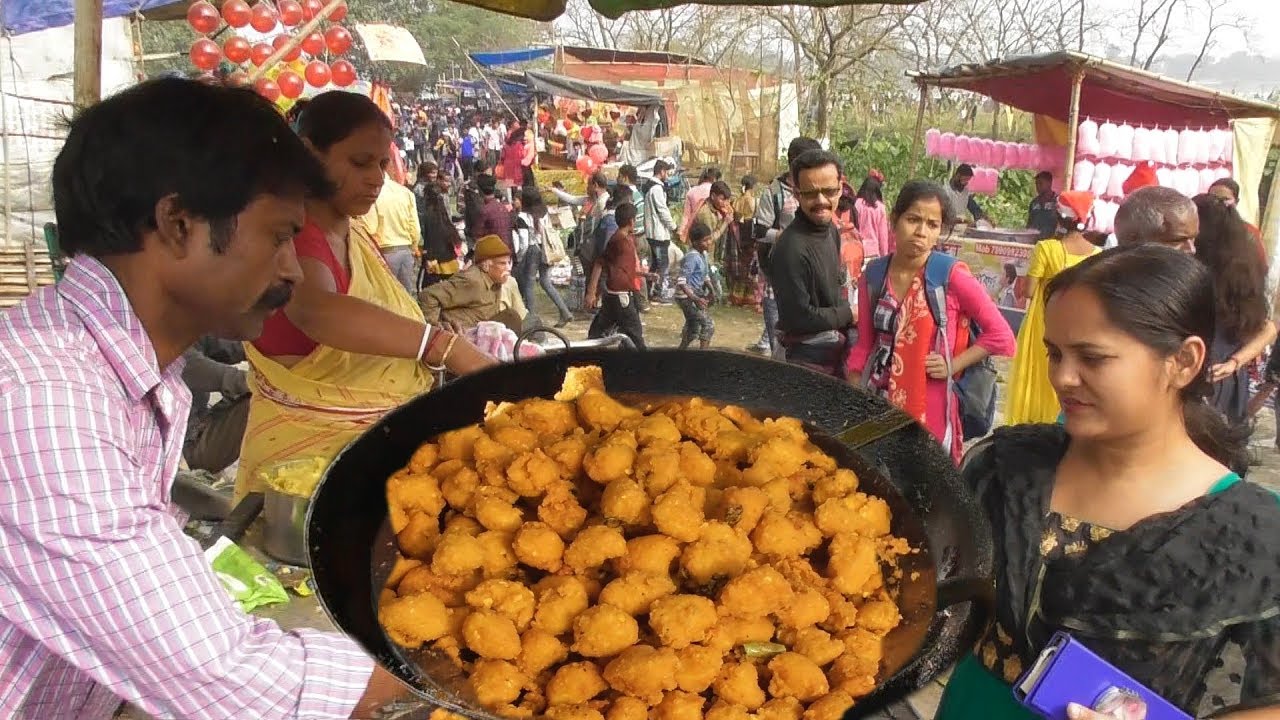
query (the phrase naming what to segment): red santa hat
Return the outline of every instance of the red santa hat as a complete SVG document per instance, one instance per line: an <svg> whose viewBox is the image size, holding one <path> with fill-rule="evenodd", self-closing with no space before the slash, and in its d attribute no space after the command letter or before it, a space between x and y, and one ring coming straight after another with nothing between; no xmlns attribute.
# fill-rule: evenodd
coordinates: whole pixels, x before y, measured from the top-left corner
<svg viewBox="0 0 1280 720"><path fill-rule="evenodd" d="M1058 213L1063 218L1075 221L1076 229L1081 230L1085 229L1096 197L1091 192L1073 191L1064 191L1058 195Z"/></svg>
<svg viewBox="0 0 1280 720"><path fill-rule="evenodd" d="M1159 184L1156 172L1153 166L1148 162L1144 162L1136 166L1130 177L1123 182L1122 189L1126 196L1145 187L1155 186Z"/></svg>

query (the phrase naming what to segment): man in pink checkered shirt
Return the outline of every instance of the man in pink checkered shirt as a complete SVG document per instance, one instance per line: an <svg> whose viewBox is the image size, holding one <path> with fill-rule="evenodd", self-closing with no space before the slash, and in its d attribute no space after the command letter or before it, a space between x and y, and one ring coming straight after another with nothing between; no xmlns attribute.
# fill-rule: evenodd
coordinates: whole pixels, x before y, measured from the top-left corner
<svg viewBox="0 0 1280 720"><path fill-rule="evenodd" d="M161 718L299 718L366 717L403 689L345 636L309 630L288 631L239 611L222 589L195 542L183 534L181 514L170 502L170 489L182 450L191 395L181 381L181 352L202 335L255 338L268 314L285 304L301 274L291 241L304 219L303 196L328 189L323 169L273 108L250 92L173 79L144 83L94 106L77 117L54 167L53 184L61 242L72 259L64 280L0 316L0 719L108 719L124 699Z"/></svg>

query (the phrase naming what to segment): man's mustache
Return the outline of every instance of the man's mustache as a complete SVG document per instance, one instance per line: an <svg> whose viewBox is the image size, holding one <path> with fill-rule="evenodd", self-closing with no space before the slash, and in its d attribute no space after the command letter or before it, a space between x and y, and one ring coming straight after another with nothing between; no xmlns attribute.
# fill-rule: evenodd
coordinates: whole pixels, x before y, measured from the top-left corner
<svg viewBox="0 0 1280 720"><path fill-rule="evenodd" d="M256 304L256 308L264 310L273 311L283 307L288 304L292 296L292 283L282 283L282 284L269 288L262 296Z"/></svg>

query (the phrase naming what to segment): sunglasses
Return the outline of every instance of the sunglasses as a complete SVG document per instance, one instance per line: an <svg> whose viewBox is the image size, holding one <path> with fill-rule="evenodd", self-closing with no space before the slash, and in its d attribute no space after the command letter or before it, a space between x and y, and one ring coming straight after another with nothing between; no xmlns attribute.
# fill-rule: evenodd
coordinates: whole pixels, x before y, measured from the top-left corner
<svg viewBox="0 0 1280 720"><path fill-rule="evenodd" d="M830 200L836 200L842 195L843 189L839 187L834 188L821 188L797 191L797 195L800 199L808 201L816 200L820 195Z"/></svg>

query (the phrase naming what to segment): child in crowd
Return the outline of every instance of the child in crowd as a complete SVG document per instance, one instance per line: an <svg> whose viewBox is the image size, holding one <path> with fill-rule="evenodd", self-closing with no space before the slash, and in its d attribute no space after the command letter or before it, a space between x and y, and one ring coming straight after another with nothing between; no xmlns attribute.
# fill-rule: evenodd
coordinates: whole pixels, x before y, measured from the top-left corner
<svg viewBox="0 0 1280 720"><path fill-rule="evenodd" d="M700 349L708 349L715 330L714 322L708 311L708 305L715 298L708 255L713 232L705 223L695 222L689 230L690 250L680 263L681 273L677 280L677 301L684 314L685 319L680 348L685 349L697 338Z"/></svg>

